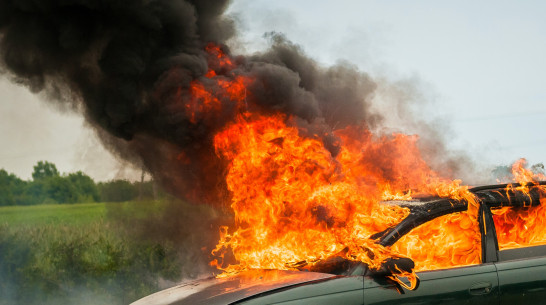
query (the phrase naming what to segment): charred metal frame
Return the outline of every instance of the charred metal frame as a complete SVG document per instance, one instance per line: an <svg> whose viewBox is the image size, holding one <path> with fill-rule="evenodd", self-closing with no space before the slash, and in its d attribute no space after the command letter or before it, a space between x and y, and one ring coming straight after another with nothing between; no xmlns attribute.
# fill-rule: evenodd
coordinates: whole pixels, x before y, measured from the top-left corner
<svg viewBox="0 0 546 305"><path fill-rule="evenodd" d="M505 250L505 255L500 254L491 209L497 209L503 207L507 207L524 208L539 205L541 196L546 197L542 189L534 186L541 185L546 185L546 181L541 182L524 184L515 183L513 184L504 184L476 187L469 190L476 195L479 205L479 212L478 219L480 228L482 245L482 263L496 262L500 259L513 259L518 257L517 251ZM406 207L410 209L410 214L397 225L386 230L373 235L371 238L376 239L378 243L384 246L391 246L403 236L418 226L441 216L453 213L465 211L468 209L468 202L461 200L431 198L418 205L410 204L401 206ZM529 254L535 253L546 253L546 246L540 246L536 247L527 247ZM523 192L517 188L521 186L528 186L529 192Z"/></svg>

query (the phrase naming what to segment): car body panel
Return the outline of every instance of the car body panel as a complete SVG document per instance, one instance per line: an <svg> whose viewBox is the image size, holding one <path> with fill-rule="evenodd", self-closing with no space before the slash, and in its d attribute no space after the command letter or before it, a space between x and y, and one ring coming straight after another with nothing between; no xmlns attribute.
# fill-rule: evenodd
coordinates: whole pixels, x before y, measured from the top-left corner
<svg viewBox="0 0 546 305"><path fill-rule="evenodd" d="M396 303L397 305L408 304L440 304L444 305L451 304L498 304L498 282L495 264L481 264L479 265L448 269L431 271L419 272L418 275L421 280L418 289L414 291L410 291L404 290L402 294L397 290L395 285L387 282L383 279L366 277L364 281L364 304L369 305L383 305Z"/></svg>
<svg viewBox="0 0 546 305"><path fill-rule="evenodd" d="M504 261L496 263L499 280L501 305L508 304L542 304L546 302L546 256L527 259L520 259Z"/></svg>
<svg viewBox="0 0 546 305"><path fill-rule="evenodd" d="M298 284L307 283L336 277L335 275L322 273L294 271L270 270L254 270L241 273L235 276L224 278L211 278L183 283L177 286L156 293L132 303L132 305L200 305L229 304L265 292Z"/></svg>
<svg viewBox="0 0 546 305"><path fill-rule="evenodd" d="M311 304L315 305L324 304L335 304L358 305L363 304L363 276L337 276L339 277L321 280L303 285L296 285L274 291L274 293L265 293L261 296L252 297L246 300L234 304L252 305L265 304L281 304L285 305L294 304Z"/></svg>

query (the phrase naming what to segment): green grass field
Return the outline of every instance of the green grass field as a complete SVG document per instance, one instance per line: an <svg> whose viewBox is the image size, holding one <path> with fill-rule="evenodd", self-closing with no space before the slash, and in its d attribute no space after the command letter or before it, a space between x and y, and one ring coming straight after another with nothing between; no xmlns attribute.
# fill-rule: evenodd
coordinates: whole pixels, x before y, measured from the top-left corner
<svg viewBox="0 0 546 305"><path fill-rule="evenodd" d="M6 224L11 227L25 225L33 226L54 225L82 225L100 221L105 218L106 208L106 203L88 203L84 204L50 204L30 206L14 206L0 207L0 225Z"/></svg>
<svg viewBox="0 0 546 305"><path fill-rule="evenodd" d="M167 213L162 213L170 204L152 201L150 202L100 203L0 207L0 297L0 304L125 304L163 288L160 283L167 281L176 281L192 272L198 259L193 250L187 250L185 245L197 239L191 231L205 223L211 212L206 208L189 206L179 202Z"/></svg>

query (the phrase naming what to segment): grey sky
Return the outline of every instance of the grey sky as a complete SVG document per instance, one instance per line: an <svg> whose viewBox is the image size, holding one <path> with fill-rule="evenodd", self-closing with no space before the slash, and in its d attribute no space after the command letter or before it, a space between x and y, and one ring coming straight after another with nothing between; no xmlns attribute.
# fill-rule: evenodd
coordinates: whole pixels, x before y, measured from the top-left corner
<svg viewBox="0 0 546 305"><path fill-rule="evenodd" d="M530 162L545 162L546 136L542 131L546 124L546 55L546 3L539 1L340 1L291 1L240 0L234 2L229 12L240 20L241 38L247 52L262 49L267 43L262 37L265 32L274 31L285 33L288 38L301 46L310 56L327 65L341 59L354 63L361 69L377 77L416 80L426 99L431 101L423 113L433 113L451 122L453 148L466 150L479 157L484 164L507 164L520 157L527 157ZM127 166L118 162L100 147L91 130L87 129L79 116L53 109L23 88L11 84L0 78L0 167L28 179L34 165L39 159L55 162L61 172L84 170L100 181L117 177L137 177L138 173L125 171Z"/></svg>

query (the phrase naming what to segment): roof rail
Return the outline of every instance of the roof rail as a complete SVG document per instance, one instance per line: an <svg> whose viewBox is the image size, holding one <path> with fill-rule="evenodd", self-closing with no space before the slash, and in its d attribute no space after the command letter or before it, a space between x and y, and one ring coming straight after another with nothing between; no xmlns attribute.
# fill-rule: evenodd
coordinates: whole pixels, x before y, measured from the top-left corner
<svg viewBox="0 0 546 305"><path fill-rule="evenodd" d="M538 182L518 183L501 184L495 185L489 185L476 187L469 189L469 191L474 193L480 191L486 190L503 189L509 186L516 187L524 185L528 186L539 185L546 185L546 181L536 181Z"/></svg>

